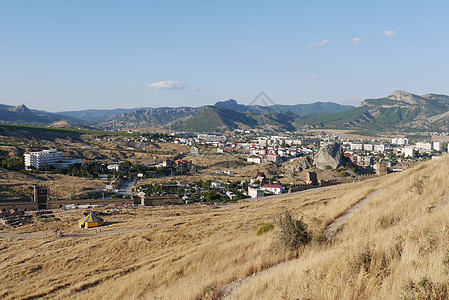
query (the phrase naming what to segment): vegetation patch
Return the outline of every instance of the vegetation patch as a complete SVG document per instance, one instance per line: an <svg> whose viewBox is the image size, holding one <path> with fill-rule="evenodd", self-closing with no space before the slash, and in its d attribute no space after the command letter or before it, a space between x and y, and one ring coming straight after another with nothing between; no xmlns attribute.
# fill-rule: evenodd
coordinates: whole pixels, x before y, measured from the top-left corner
<svg viewBox="0 0 449 300"><path fill-rule="evenodd" d="M429 277L425 276L420 280L416 282L412 280L409 281L404 288L404 293L402 298L407 300L418 299L448 299L449 295L448 289L446 285L433 282Z"/></svg>
<svg viewBox="0 0 449 300"><path fill-rule="evenodd" d="M282 246L290 250L296 250L301 246L305 245L311 241L312 237L311 233L308 230L307 224L306 224L301 220L294 219L289 211L286 211L282 214L278 215L276 222L280 229L279 233L278 238Z"/></svg>
<svg viewBox="0 0 449 300"><path fill-rule="evenodd" d="M259 236L270 231L274 228L274 225L271 223L264 223L258 228L257 233L258 237Z"/></svg>

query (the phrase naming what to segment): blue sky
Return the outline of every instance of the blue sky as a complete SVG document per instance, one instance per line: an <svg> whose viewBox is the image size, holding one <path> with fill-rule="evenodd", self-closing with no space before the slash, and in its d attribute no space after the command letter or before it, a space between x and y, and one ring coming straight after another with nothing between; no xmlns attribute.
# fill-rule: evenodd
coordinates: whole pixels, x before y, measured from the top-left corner
<svg viewBox="0 0 449 300"><path fill-rule="evenodd" d="M231 98L248 105L262 90L277 104L293 104L326 101L358 105L362 99L383 97L398 89L418 94L432 93L449 94L449 17L449 1L284 1L161 1L6 1L0 1L0 103L13 105L24 104L32 108L54 111L92 109L174 106L200 106Z"/></svg>

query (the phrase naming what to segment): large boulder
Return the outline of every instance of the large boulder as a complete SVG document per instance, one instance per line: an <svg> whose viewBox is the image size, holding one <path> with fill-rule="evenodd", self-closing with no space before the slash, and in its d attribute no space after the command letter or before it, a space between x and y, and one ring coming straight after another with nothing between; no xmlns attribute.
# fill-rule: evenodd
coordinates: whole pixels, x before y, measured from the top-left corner
<svg viewBox="0 0 449 300"><path fill-rule="evenodd" d="M343 153L344 153L342 146L336 142L328 143L321 147L319 151L315 154L313 162L318 169L325 169L326 166L330 166L332 169L336 169L344 165L343 157L344 157Z"/></svg>

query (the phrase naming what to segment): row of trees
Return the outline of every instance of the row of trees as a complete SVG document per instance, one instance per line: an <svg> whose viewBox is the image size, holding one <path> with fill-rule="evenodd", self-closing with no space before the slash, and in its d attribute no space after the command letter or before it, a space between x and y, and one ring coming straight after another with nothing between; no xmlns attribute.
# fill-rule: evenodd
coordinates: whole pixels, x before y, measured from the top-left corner
<svg viewBox="0 0 449 300"><path fill-rule="evenodd" d="M0 157L0 167L3 168L16 171L19 171L24 169L24 163L23 159L15 157Z"/></svg>

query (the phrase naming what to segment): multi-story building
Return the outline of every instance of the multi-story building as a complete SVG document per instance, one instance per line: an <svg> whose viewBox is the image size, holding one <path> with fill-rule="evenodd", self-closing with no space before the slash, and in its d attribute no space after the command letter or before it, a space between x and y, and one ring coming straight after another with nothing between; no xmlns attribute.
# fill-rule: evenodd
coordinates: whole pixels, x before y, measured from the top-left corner
<svg viewBox="0 0 449 300"><path fill-rule="evenodd" d="M417 143L416 144L416 148L420 150L432 150L432 143L428 142L419 142Z"/></svg>
<svg viewBox="0 0 449 300"><path fill-rule="evenodd" d="M409 143L408 139L406 138L393 138L392 140L392 144L401 145L408 145Z"/></svg>
<svg viewBox="0 0 449 300"><path fill-rule="evenodd" d="M406 157L412 157L416 156L414 154L414 149L410 147L405 147L407 148L403 148L402 151L403 155Z"/></svg>
<svg viewBox="0 0 449 300"><path fill-rule="evenodd" d="M276 163L280 163L281 161L280 155L271 153L266 155L266 160L272 162Z"/></svg>
<svg viewBox="0 0 449 300"><path fill-rule="evenodd" d="M198 134L197 137L198 139L203 140L207 142L225 142L227 138L226 139L226 135L222 135L206 134Z"/></svg>
<svg viewBox="0 0 449 300"><path fill-rule="evenodd" d="M363 150L363 144L357 144L353 143L352 145L351 143L351 150Z"/></svg>
<svg viewBox="0 0 449 300"><path fill-rule="evenodd" d="M374 145L372 144L363 144L363 149L367 151L373 151L374 149Z"/></svg>
<svg viewBox="0 0 449 300"><path fill-rule="evenodd" d="M385 146L384 144L380 144L378 145L374 145L374 152L381 153L385 152Z"/></svg>
<svg viewBox="0 0 449 300"><path fill-rule="evenodd" d="M445 150L443 148L443 143L441 142L433 142L433 149L436 151L441 151Z"/></svg>
<svg viewBox="0 0 449 300"><path fill-rule="evenodd" d="M56 167L59 162L62 162L63 158L63 153L58 151L55 149L49 149L51 150L46 150L35 152L28 153L24 154L24 160L26 169L33 167L38 170L46 165L51 165Z"/></svg>

